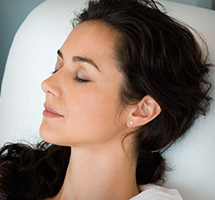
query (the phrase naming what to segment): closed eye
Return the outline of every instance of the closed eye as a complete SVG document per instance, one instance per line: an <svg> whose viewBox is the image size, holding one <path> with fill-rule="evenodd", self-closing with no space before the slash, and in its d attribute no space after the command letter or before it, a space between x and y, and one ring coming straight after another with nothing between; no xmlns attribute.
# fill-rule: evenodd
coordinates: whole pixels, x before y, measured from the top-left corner
<svg viewBox="0 0 215 200"><path fill-rule="evenodd" d="M78 77L79 76L75 76L74 80L75 78L75 82L76 81L80 83L83 83L90 82L90 80L83 79Z"/></svg>
<svg viewBox="0 0 215 200"><path fill-rule="evenodd" d="M83 83L89 82L91 81L86 79L80 78L77 76L76 75L74 79L76 82ZM58 70L54 70L51 74L55 74Z"/></svg>

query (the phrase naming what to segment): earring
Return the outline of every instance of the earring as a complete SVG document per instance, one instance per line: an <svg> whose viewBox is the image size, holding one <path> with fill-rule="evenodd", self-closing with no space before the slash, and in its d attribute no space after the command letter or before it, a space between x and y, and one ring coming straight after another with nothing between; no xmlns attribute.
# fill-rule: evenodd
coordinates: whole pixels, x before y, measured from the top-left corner
<svg viewBox="0 0 215 200"><path fill-rule="evenodd" d="M130 122L129 122L131 126L133 123L131 120Z"/></svg>

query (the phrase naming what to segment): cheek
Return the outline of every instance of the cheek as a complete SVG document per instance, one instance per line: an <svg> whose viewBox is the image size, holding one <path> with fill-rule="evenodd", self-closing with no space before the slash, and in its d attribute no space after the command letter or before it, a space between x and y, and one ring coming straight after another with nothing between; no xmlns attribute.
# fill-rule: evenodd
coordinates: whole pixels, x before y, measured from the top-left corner
<svg viewBox="0 0 215 200"><path fill-rule="evenodd" d="M73 125L84 126L90 128L92 125L95 128L112 122L115 121L116 115L116 111L118 103L118 96L116 95L109 96L108 93L100 93L97 95L88 95L77 98L78 99L70 102L72 103L68 106L69 108L68 119Z"/></svg>
<svg viewBox="0 0 215 200"><path fill-rule="evenodd" d="M117 126L120 126L116 122L116 114L118 106L118 98L117 93L113 95L109 95L108 92L103 92L96 95L91 95L87 94L85 97L84 95L76 99L73 98L73 101L70 97L71 102L67 105L67 109L69 112L67 118L66 125L64 129L68 136L74 141L74 135L76 140L80 141L83 140L95 142L99 142L104 141L114 136L117 132Z"/></svg>

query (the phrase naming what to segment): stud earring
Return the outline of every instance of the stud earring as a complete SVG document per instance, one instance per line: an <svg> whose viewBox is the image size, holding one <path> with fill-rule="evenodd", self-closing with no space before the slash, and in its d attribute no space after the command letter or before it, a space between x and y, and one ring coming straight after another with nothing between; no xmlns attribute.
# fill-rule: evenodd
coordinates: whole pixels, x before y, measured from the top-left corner
<svg viewBox="0 0 215 200"><path fill-rule="evenodd" d="M130 125L134 124L132 123L134 122L130 121Z"/></svg>

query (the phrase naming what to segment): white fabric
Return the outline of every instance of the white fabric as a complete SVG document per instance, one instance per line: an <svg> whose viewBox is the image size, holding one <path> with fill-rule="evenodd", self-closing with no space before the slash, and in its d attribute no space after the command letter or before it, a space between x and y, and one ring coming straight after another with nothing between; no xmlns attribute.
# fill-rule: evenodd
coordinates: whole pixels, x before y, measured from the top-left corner
<svg viewBox="0 0 215 200"><path fill-rule="evenodd" d="M0 104L0 145L10 141L16 141L20 139L32 142L40 140L38 132L42 117L43 105L45 95L42 91L40 85L43 80L50 75L54 68L56 60L56 52L60 47L71 30L71 20L74 16L72 13L83 6L85 0L47 0L30 13L18 31L14 39L7 62L2 86ZM214 132L215 128L215 103L212 101L211 110L206 118L200 117L183 140L174 145L166 154L167 161L173 170L165 174L167 181L165 185L169 188L177 188L182 196L184 200L214 200L215 194L214 185L215 187L215 136ZM170 9L170 14L187 23L201 33L205 38L208 44L211 57L211 62L215 63L215 22L215 12L210 10L163 1L159 0ZM215 74L211 72L211 80L215 86ZM215 92L213 87L212 97L215 98Z"/></svg>
<svg viewBox="0 0 215 200"><path fill-rule="evenodd" d="M146 185L142 185L139 187L140 193L136 196L130 199L131 200L183 200L179 193L176 189L169 189L152 184L148 184Z"/></svg>

